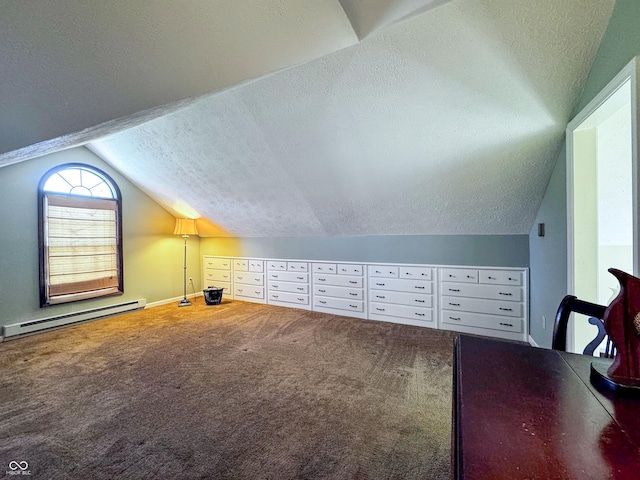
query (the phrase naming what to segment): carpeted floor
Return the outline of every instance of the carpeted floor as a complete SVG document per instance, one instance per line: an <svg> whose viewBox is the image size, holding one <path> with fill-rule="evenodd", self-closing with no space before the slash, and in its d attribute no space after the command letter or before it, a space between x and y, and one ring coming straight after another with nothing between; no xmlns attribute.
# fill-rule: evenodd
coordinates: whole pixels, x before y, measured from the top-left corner
<svg viewBox="0 0 640 480"><path fill-rule="evenodd" d="M206 306L200 297L192 307L163 306L2 343L0 347L0 472L11 462L27 462L31 478L54 479L343 479L449 479L451 412L451 361L454 333L249 303L226 301L218 306Z"/></svg>

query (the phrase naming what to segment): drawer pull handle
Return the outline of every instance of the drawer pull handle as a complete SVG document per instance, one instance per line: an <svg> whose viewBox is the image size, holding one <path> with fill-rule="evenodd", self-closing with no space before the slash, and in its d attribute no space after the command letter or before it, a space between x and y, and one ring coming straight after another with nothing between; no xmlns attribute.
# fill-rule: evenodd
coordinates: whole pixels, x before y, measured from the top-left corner
<svg viewBox="0 0 640 480"><path fill-rule="evenodd" d="M324 304L326 304L328 302L320 300L319 303Z"/></svg>
<svg viewBox="0 0 640 480"><path fill-rule="evenodd" d="M272 297L277 299L278 297L278 295L274 295L276 294L272 295Z"/></svg>
<svg viewBox="0 0 640 480"><path fill-rule="evenodd" d="M353 296L358 296L358 294L353 292L349 292L350 295Z"/></svg>
<svg viewBox="0 0 640 480"><path fill-rule="evenodd" d="M455 289L449 288L448 290L452 292L460 292L460 289Z"/></svg>
<svg viewBox="0 0 640 480"><path fill-rule="evenodd" d="M412 274L409 272L405 272L405 275L411 276Z"/></svg>
<svg viewBox="0 0 640 480"><path fill-rule="evenodd" d="M449 302L449 305L452 306L460 306L460 304L458 303L453 303Z"/></svg>
<svg viewBox="0 0 640 480"><path fill-rule="evenodd" d="M385 309L384 308L380 308L376 307L376 310L381 311L383 311L384 313Z"/></svg>
<svg viewBox="0 0 640 480"><path fill-rule="evenodd" d="M491 280L496 280L496 277L488 276L488 279Z"/></svg>
<svg viewBox="0 0 640 480"><path fill-rule="evenodd" d="M451 274L449 274L448 277L451 278L456 278L455 275Z"/></svg>
<svg viewBox="0 0 640 480"><path fill-rule="evenodd" d="M261 295L261 292L259 291L254 291L255 294L260 295Z"/></svg>
<svg viewBox="0 0 640 480"><path fill-rule="evenodd" d="M376 283L376 286L385 286L385 283Z"/></svg>
<svg viewBox="0 0 640 480"><path fill-rule="evenodd" d="M223 275L223 279L224 277L225 279L230 277L227 275Z"/></svg>
<svg viewBox="0 0 640 480"><path fill-rule="evenodd" d="M322 281L323 282L327 280L324 278L318 278L318 281Z"/></svg>
<svg viewBox="0 0 640 480"><path fill-rule="evenodd" d="M298 287L296 288L300 291L304 291L304 288L302 287Z"/></svg>
<svg viewBox="0 0 640 480"><path fill-rule="evenodd" d="M424 317L426 315L423 313L414 312L415 315Z"/></svg>
<svg viewBox="0 0 640 480"><path fill-rule="evenodd" d="M510 281L514 281L518 280L516 278L508 277L508 280Z"/></svg>
<svg viewBox="0 0 640 480"><path fill-rule="evenodd" d="M459 317L453 317L449 316L449 319L452 320L456 321L460 321L462 319Z"/></svg>
<svg viewBox="0 0 640 480"><path fill-rule="evenodd" d="M322 289L317 290L322 293L326 293L326 290Z"/></svg>
<svg viewBox="0 0 640 480"><path fill-rule="evenodd" d="M273 284L272 283L271 288L275 288L275 289L279 288L279 285L275 284Z"/></svg>
<svg viewBox="0 0 640 480"><path fill-rule="evenodd" d="M425 273L421 273L422 276L427 276L427 274Z"/></svg>
<svg viewBox="0 0 640 480"><path fill-rule="evenodd" d="M357 308L357 305L350 305L352 304L348 305L352 308Z"/></svg>
<svg viewBox="0 0 640 480"><path fill-rule="evenodd" d="M356 284L359 282L355 281L349 281L350 284Z"/></svg>
<svg viewBox="0 0 640 480"><path fill-rule="evenodd" d="M425 303L425 300L415 299L415 302L421 303Z"/></svg>
<svg viewBox="0 0 640 480"><path fill-rule="evenodd" d="M500 295L507 296L512 296L512 293L499 292Z"/></svg>
<svg viewBox="0 0 640 480"><path fill-rule="evenodd" d="M386 297L381 295L376 295L376 298L383 299L387 298Z"/></svg>
<svg viewBox="0 0 640 480"><path fill-rule="evenodd" d="M347 270L343 268L342 267L341 271L346 272Z"/></svg>
<svg viewBox="0 0 640 480"><path fill-rule="evenodd" d="M304 277L295 277L300 280L304 280Z"/></svg>
<svg viewBox="0 0 640 480"><path fill-rule="evenodd" d="M473 276L469 275L465 276L470 279L475 278Z"/></svg>
<svg viewBox="0 0 640 480"><path fill-rule="evenodd" d="M500 325L503 326L513 327L513 324L508 323L504 323L500 322Z"/></svg>
<svg viewBox="0 0 640 480"><path fill-rule="evenodd" d="M506 308L500 307L499 310L504 311L513 311L513 309L511 308Z"/></svg>
<svg viewBox="0 0 640 480"><path fill-rule="evenodd" d="M304 298L297 297L297 300L301 301L301 302L305 300Z"/></svg>
<svg viewBox="0 0 640 480"><path fill-rule="evenodd" d="M243 293L243 289L237 289L237 291L241 293L242 291Z"/></svg>
<svg viewBox="0 0 640 480"><path fill-rule="evenodd" d="M272 276L271 274L272 278L276 278L280 277L276 274L272 274Z"/></svg>
<svg viewBox="0 0 640 480"><path fill-rule="evenodd" d="M425 286L414 286L414 288L419 289L425 289Z"/></svg>

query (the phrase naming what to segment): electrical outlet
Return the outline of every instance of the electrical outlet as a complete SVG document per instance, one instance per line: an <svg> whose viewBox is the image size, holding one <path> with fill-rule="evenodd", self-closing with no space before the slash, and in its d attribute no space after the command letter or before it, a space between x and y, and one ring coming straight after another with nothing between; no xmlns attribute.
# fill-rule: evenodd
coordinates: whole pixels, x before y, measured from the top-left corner
<svg viewBox="0 0 640 480"><path fill-rule="evenodd" d="M190 284L194 283L193 282L193 278L191 277L188 278Z"/></svg>
<svg viewBox="0 0 640 480"><path fill-rule="evenodd" d="M543 315L542 318L542 328L545 329L546 329L546 316Z"/></svg>

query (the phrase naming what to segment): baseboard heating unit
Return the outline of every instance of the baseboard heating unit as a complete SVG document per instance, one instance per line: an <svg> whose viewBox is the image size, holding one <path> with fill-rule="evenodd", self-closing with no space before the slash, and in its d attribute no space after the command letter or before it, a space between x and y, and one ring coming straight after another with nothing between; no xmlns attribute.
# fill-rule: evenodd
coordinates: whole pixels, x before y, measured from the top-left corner
<svg viewBox="0 0 640 480"><path fill-rule="evenodd" d="M3 335L5 339L16 336L68 325L101 318L144 308L146 304L146 299L139 299L134 301L80 311L42 319L30 320L15 324L3 326Z"/></svg>

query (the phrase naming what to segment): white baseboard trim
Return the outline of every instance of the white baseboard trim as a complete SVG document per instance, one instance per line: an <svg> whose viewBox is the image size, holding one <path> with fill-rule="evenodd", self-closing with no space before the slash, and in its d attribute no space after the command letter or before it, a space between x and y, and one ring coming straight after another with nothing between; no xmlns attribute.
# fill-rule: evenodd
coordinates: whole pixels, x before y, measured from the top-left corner
<svg viewBox="0 0 640 480"><path fill-rule="evenodd" d="M146 308L154 307L168 304L173 303L179 303L183 298L183 296L175 297L154 302L147 303ZM196 297L203 297L203 293L198 291L195 295ZM192 299L194 296L193 292L192 294L187 294L187 299Z"/></svg>

